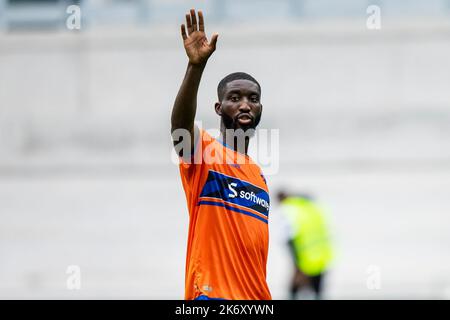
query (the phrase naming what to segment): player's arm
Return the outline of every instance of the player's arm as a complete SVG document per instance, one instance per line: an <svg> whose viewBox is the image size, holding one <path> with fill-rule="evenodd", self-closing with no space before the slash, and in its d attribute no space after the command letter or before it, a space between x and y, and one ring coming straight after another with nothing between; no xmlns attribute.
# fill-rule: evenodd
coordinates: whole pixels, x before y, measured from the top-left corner
<svg viewBox="0 0 450 320"><path fill-rule="evenodd" d="M181 33L183 40L185 50L189 60L186 72L183 81L176 97L171 116L171 131L175 145L179 142L173 132L178 129L185 129L190 133L191 153L194 146L194 122L197 105L197 95L199 86L203 71L206 65L208 59L215 50L218 34L213 34L211 41L208 41L205 34L205 29L202 11L198 11L198 24L195 10L191 8L190 14L186 14L186 27L183 23L181 26Z"/></svg>

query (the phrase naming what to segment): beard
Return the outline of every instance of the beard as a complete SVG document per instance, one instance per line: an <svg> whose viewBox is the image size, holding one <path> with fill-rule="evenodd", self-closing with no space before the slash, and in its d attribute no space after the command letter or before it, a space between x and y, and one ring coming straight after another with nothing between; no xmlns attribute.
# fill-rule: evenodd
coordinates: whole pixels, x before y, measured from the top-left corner
<svg viewBox="0 0 450 320"><path fill-rule="evenodd" d="M252 118L253 121L249 124L244 126L240 124L239 123L237 117L233 118L224 113L222 115L222 121L226 129L230 129L235 130L242 129L244 132L250 129L256 129L261 119L261 112L256 118Z"/></svg>

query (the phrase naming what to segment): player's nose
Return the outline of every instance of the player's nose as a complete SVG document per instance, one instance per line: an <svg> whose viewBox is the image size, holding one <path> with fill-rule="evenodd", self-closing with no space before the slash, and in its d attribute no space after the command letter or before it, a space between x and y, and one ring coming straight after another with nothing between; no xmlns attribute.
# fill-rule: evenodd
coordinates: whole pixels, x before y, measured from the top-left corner
<svg viewBox="0 0 450 320"><path fill-rule="evenodd" d="M249 105L248 101L244 100L239 106L239 111L244 112L249 112L251 109Z"/></svg>

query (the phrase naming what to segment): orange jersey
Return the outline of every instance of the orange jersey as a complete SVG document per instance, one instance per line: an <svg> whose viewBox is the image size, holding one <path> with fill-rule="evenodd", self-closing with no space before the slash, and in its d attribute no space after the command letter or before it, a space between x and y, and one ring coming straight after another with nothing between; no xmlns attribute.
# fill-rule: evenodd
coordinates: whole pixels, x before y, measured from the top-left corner
<svg viewBox="0 0 450 320"><path fill-rule="evenodd" d="M202 295L213 298L252 300L262 299L267 300L272 298L266 282L266 267L268 251L268 228L269 198L267 185L259 167L247 156L234 151L212 137L205 130L200 130L200 138L195 148L195 164L180 159L180 172L189 210L189 230L187 248L185 286L185 299L194 299Z"/></svg>

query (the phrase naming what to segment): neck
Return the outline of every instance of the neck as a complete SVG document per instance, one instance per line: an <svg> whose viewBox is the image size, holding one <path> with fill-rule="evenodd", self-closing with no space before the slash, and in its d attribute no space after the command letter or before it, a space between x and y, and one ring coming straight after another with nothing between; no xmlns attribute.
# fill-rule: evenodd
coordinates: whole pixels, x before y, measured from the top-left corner
<svg viewBox="0 0 450 320"><path fill-rule="evenodd" d="M249 142L251 138L242 131L245 134L239 135L238 133L234 134L233 135L234 130L232 129L226 129L222 122L221 125L220 132L220 138L224 143L235 151L240 153L243 154L247 155Z"/></svg>

